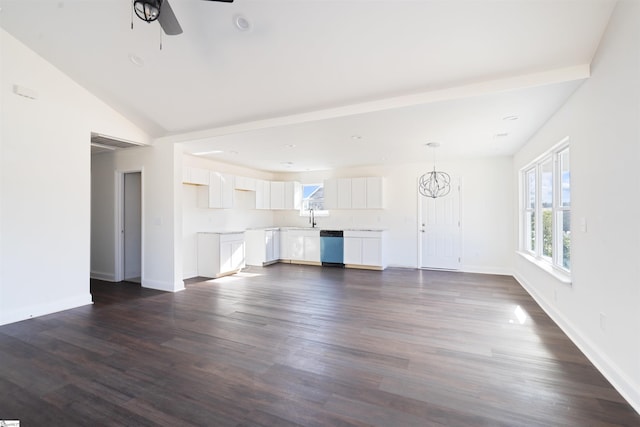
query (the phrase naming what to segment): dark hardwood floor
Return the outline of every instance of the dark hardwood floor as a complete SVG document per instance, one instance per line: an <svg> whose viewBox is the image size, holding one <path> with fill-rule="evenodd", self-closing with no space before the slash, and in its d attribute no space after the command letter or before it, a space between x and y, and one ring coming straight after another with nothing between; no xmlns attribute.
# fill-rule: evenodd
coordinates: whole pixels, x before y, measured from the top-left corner
<svg viewBox="0 0 640 427"><path fill-rule="evenodd" d="M0 327L0 419L19 419L24 426L125 425L208 426L640 426L639 416L511 277L398 269L377 272L279 264L264 268L249 268L239 275L204 282L189 280L185 291L174 294L144 289L138 285L93 283L94 306L88 306Z"/></svg>

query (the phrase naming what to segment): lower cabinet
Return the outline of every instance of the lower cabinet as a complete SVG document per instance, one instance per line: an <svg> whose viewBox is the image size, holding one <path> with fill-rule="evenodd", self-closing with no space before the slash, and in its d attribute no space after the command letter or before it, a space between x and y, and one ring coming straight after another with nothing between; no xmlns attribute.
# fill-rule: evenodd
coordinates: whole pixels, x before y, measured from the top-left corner
<svg viewBox="0 0 640 427"><path fill-rule="evenodd" d="M280 258L280 231L277 229L256 229L245 231L246 251L246 265L262 266L271 264L277 262Z"/></svg>
<svg viewBox="0 0 640 427"><path fill-rule="evenodd" d="M204 232L197 235L197 267L199 276L216 278L235 273L245 267L245 246L244 233L240 232L226 233Z"/></svg>
<svg viewBox="0 0 640 427"><path fill-rule="evenodd" d="M385 250L386 244L386 231L358 231L344 230L344 263L346 267L357 268L362 268L382 270L387 267Z"/></svg>
<svg viewBox="0 0 640 427"><path fill-rule="evenodd" d="M281 231L281 258L292 263L320 264L320 238L318 229L286 229Z"/></svg>

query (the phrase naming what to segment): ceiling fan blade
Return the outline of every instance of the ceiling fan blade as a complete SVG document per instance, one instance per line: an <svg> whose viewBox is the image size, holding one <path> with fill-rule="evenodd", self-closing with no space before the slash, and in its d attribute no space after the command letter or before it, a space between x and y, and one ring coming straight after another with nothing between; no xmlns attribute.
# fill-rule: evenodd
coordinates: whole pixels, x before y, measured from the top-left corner
<svg viewBox="0 0 640 427"><path fill-rule="evenodd" d="M168 35L180 35L183 31L169 3L169 0L164 0L162 3L161 10L159 15L158 20L164 32Z"/></svg>
<svg viewBox="0 0 640 427"><path fill-rule="evenodd" d="M207 1L213 1L222 2L233 3L234 0L204 0Z"/></svg>

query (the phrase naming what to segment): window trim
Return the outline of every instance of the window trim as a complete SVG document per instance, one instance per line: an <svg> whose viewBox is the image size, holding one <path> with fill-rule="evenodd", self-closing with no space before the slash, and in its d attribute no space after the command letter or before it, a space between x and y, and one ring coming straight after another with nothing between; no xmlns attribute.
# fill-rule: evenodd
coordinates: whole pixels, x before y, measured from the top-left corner
<svg viewBox="0 0 640 427"><path fill-rule="evenodd" d="M564 212L571 212L571 206L561 206L562 194L562 175L560 155L568 151L570 156L569 137L566 137L520 170L520 201L521 205L519 219L521 225L519 236L519 253L525 258L559 278L563 278L563 282L570 283L571 270L564 267L561 247L562 243L562 225L557 218ZM542 206L542 165L548 162L550 159L552 163L552 205L551 209L552 231L552 257L543 255L544 246L543 241L543 212L549 209ZM533 251L529 246L527 220L529 212L533 212L535 224L534 232L535 236ZM535 174L535 195L534 208L529 207L529 191L528 175L532 170ZM569 174L571 169L569 164Z"/></svg>

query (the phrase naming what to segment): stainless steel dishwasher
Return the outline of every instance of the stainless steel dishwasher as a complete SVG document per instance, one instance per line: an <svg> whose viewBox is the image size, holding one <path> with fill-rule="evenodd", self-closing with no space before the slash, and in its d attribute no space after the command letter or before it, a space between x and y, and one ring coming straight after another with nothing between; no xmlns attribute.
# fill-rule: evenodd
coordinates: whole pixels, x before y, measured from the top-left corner
<svg viewBox="0 0 640 427"><path fill-rule="evenodd" d="M344 267L344 253L343 230L320 230L320 238L321 260L322 266Z"/></svg>

